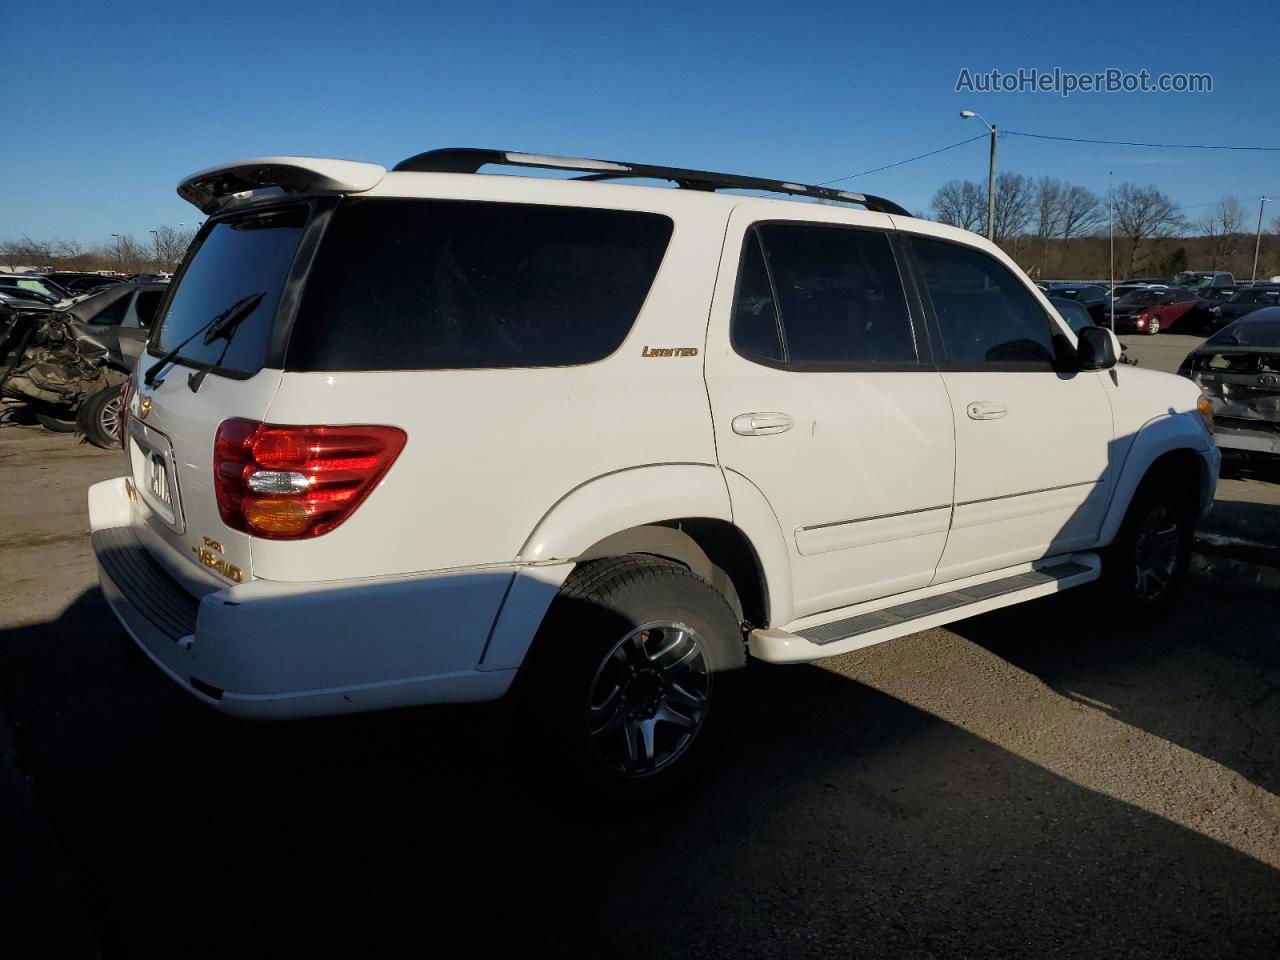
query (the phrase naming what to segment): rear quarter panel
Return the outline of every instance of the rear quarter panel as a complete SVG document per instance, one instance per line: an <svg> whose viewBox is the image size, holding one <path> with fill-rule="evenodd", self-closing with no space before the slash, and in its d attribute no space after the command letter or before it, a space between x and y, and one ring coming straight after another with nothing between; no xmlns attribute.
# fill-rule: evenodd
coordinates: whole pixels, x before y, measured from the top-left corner
<svg viewBox="0 0 1280 960"><path fill-rule="evenodd" d="M401 427L409 435L405 449L377 488L346 522L326 535L305 542L253 541L253 568L256 576L278 580L330 580L511 563L546 513L578 487L606 474L657 464L715 464L715 450L701 358L712 286L723 237L724 217L671 215L675 223L670 245L643 309L618 351L601 361L583 366L554 368L330 373L284 373L266 419L281 424L380 424ZM696 347L695 356L645 356L645 348ZM678 515L679 489L671 489L672 515Z"/></svg>

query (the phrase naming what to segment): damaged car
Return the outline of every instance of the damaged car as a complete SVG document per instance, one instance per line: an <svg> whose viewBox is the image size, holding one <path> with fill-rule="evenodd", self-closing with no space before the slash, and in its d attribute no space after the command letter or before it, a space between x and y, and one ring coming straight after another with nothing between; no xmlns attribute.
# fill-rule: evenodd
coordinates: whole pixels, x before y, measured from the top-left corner
<svg viewBox="0 0 1280 960"><path fill-rule="evenodd" d="M1244 458L1280 462L1280 306L1258 310L1232 323L1207 340L1183 361L1178 372L1196 382L1210 402L1215 424L1215 439L1218 447Z"/></svg>
<svg viewBox="0 0 1280 960"><path fill-rule="evenodd" d="M0 395L24 401L44 428L57 432L79 431L94 445L108 448L118 443L121 386L135 366L166 285L122 283L58 309L8 308L10 315L0 347Z"/></svg>

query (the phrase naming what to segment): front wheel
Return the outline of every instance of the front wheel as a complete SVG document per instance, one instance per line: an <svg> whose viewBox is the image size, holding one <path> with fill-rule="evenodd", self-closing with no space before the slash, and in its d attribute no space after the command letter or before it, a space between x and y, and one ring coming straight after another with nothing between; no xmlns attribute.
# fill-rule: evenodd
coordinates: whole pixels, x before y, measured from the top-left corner
<svg viewBox="0 0 1280 960"><path fill-rule="evenodd" d="M1166 474L1149 478L1135 494L1113 544L1104 551L1102 584L1114 613L1126 622L1137 624L1155 622L1168 611L1185 579L1190 561L1195 519L1195 507L1190 497L1164 487L1176 478Z"/></svg>
<svg viewBox="0 0 1280 960"><path fill-rule="evenodd" d="M1148 330L1148 334L1153 336L1158 334L1161 328L1159 319L1153 319L1149 321Z"/></svg>
<svg viewBox="0 0 1280 960"><path fill-rule="evenodd" d="M576 568L559 592L536 639L526 667L524 694L535 720L550 727L546 734L561 756L596 788L632 795L673 786L703 767L730 724L745 657L741 627L727 601L711 584L675 563L643 555L592 560Z"/></svg>

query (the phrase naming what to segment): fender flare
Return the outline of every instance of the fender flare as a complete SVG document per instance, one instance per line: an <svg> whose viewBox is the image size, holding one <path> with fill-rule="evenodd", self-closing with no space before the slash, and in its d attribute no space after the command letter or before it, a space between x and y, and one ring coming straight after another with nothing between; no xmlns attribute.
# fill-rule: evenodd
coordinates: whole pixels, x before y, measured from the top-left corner
<svg viewBox="0 0 1280 960"><path fill-rule="evenodd" d="M1196 454L1200 477L1199 507L1203 511L1212 501L1216 480L1212 457L1213 443L1195 414L1171 413L1148 420L1136 433L1117 475L1112 494L1099 535L1099 546L1109 545L1115 538L1134 494L1154 462L1163 455L1179 450L1184 450Z"/></svg>
<svg viewBox="0 0 1280 960"><path fill-rule="evenodd" d="M679 517L703 517L732 521L728 491L719 469L711 464L674 463L634 467L599 476L576 487L554 504L540 520L518 553L516 561L520 563L549 563L574 560L598 542L621 531Z"/></svg>

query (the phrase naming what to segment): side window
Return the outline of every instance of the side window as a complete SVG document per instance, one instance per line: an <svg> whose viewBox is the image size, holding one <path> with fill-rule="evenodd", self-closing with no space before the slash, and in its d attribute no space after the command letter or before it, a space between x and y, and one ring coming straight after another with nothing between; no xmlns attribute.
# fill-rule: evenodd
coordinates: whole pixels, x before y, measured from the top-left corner
<svg viewBox="0 0 1280 960"><path fill-rule="evenodd" d="M919 361L910 315L895 258L887 234L878 231L816 224L769 223L758 226L747 240L730 335L735 349L746 358L768 362L777 360L798 369L857 367L874 369L878 365L913 364Z"/></svg>
<svg viewBox="0 0 1280 960"><path fill-rule="evenodd" d="M138 293L135 299L133 315L136 321L136 326L146 329L150 327L164 291L154 290L145 290Z"/></svg>
<svg viewBox="0 0 1280 960"><path fill-rule="evenodd" d="M132 294L127 293L116 296L114 300L97 314L90 317L87 322L93 325L119 325L123 320L132 299Z"/></svg>
<svg viewBox="0 0 1280 960"><path fill-rule="evenodd" d="M1050 320L1029 291L1004 265L981 251L953 243L917 237L912 240L923 272L925 284L937 317L948 363L954 366L981 367L989 364L1008 365L1038 369L1052 369L1055 355Z"/></svg>
<svg viewBox="0 0 1280 960"><path fill-rule="evenodd" d="M744 242L733 317L731 324L731 343L739 354L748 359L780 363L785 361L777 312L769 276L757 231L753 229L748 233Z"/></svg>

